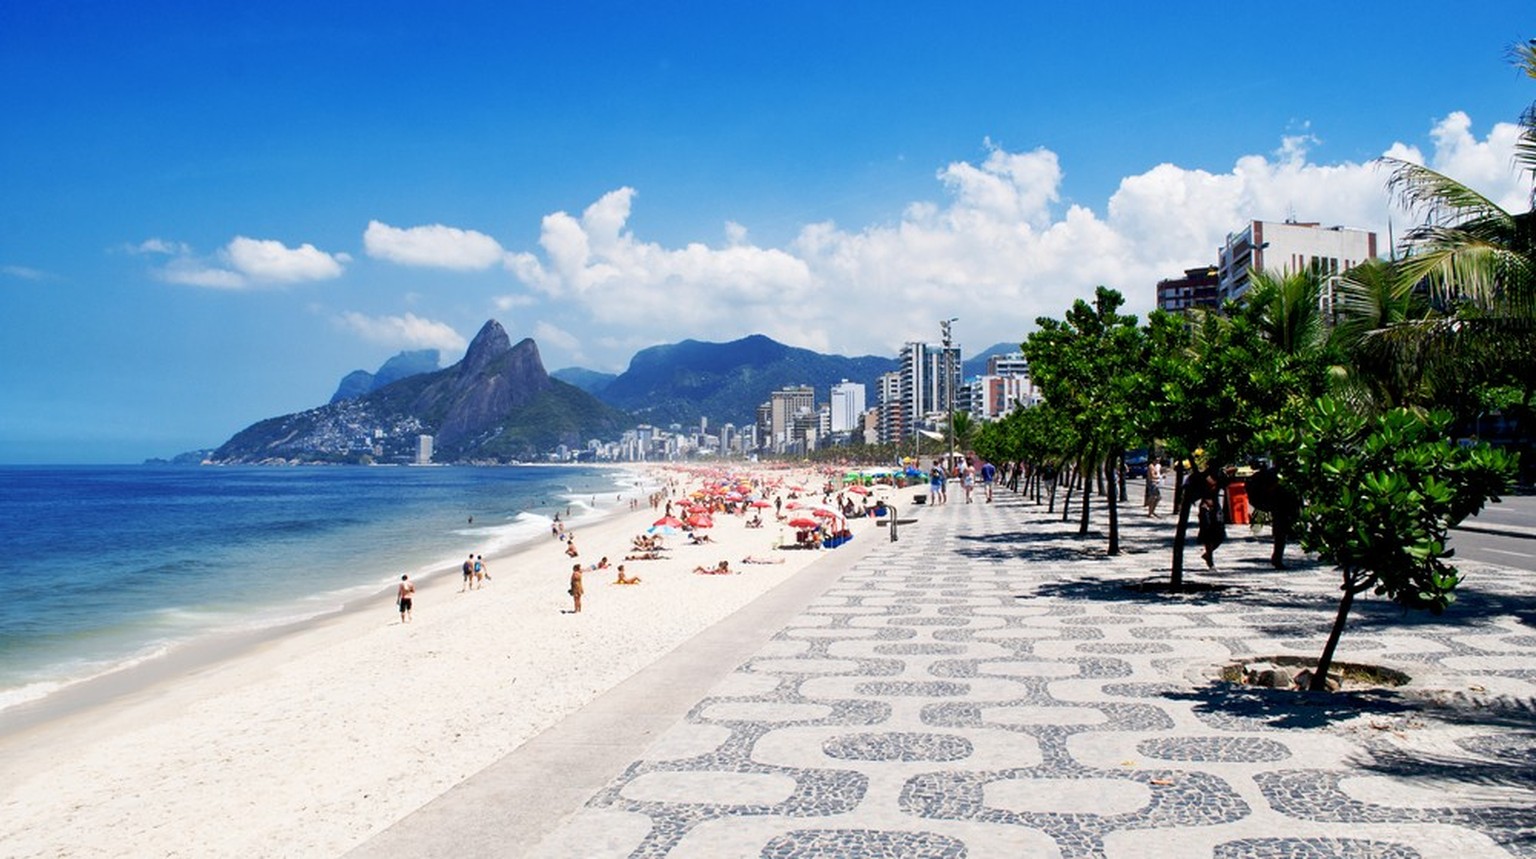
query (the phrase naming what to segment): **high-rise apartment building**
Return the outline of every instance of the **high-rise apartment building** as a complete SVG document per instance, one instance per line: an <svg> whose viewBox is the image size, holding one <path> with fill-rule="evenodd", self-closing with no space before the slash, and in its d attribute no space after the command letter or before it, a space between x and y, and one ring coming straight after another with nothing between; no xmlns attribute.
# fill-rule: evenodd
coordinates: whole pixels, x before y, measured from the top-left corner
<svg viewBox="0 0 1536 859"><path fill-rule="evenodd" d="M814 413L814 391L810 386L803 386L787 387L770 393L769 416L771 447L777 452L782 452L786 446L795 440L794 422L798 416Z"/></svg>
<svg viewBox="0 0 1536 859"><path fill-rule="evenodd" d="M864 384L851 382L845 379L830 388L830 433L834 434L850 432L862 426L862 415L865 410L866 392Z"/></svg>
<svg viewBox="0 0 1536 859"><path fill-rule="evenodd" d="M943 421L951 405L956 403L962 371L960 346L952 345L947 347L909 341L903 348L900 357L900 395L911 425L907 427L907 435L923 420Z"/></svg>
<svg viewBox="0 0 1536 859"><path fill-rule="evenodd" d="M1219 252L1217 301L1234 300L1241 297L1249 288L1251 273L1256 270L1270 270L1294 273L1315 269L1325 277L1325 296L1331 296L1331 286L1339 275L1358 264L1377 257L1377 237L1374 232L1340 226L1322 227L1317 223L1254 221L1237 232L1229 234Z"/></svg>

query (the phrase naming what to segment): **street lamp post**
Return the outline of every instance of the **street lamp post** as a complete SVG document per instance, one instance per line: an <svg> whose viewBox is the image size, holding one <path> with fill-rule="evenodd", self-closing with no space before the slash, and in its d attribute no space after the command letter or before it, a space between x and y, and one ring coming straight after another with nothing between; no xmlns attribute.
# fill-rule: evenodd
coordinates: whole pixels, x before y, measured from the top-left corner
<svg viewBox="0 0 1536 859"><path fill-rule="evenodd" d="M954 408L954 385L951 347L952 343L951 326L959 318L951 318L940 322L944 359L945 375L943 380L946 394L946 420L949 438L949 455L946 464L946 471L954 466L955 447Z"/></svg>

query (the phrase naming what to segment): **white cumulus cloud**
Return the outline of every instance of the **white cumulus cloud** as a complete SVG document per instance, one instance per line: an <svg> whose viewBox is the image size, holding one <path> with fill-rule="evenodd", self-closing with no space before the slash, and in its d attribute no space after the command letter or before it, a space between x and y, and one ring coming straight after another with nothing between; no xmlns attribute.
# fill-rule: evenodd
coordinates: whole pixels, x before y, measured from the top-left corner
<svg viewBox="0 0 1536 859"><path fill-rule="evenodd" d="M325 253L307 242L293 249L276 240L261 240L237 236L212 256L200 256L187 244L155 238L126 248L130 253L162 255L171 257L153 273L157 278L170 283L228 290L240 290L265 285L334 279L340 277L351 257L344 253Z"/></svg>
<svg viewBox="0 0 1536 859"><path fill-rule="evenodd" d="M495 239L483 233L437 224L403 228L394 227L372 219L364 233L364 248L369 256L402 265L469 271L489 269L503 262L506 253Z"/></svg>
<svg viewBox="0 0 1536 859"><path fill-rule="evenodd" d="M935 172L944 198L911 202L896 221L847 230L829 222L806 225L786 248L766 248L749 243L745 225L726 223L724 244L669 247L637 237L627 225L637 193L628 186L608 192L577 216L558 211L543 218L538 251L508 254L505 266L528 288L561 306L579 306L591 341L630 340L643 331L652 343L691 337L725 341L757 331L795 345L853 353L889 353L904 340L936 338L938 319L959 316L955 331L969 349L1024 338L1039 315L1058 316L1100 283L1122 291L1131 310L1142 314L1152 306L1157 281L1215 261L1218 245L1250 219L1296 219L1376 230L1385 252L1387 220L1408 226L1384 190L1385 173L1374 163L1321 163L1313 154L1324 142L1311 130L1282 138L1273 153L1245 155L1221 172L1161 164L1125 178L1100 211L1081 204L1061 208L1064 172L1059 155L1044 148L1012 153L989 142L981 162L957 161ZM1408 144L1394 144L1389 153L1407 153L1478 188L1517 212L1528 206L1511 160L1517 128L1501 124L1479 140L1465 115L1452 114L1431 129L1432 152L1426 160ZM519 300L510 296L497 301L506 308Z"/></svg>
<svg viewBox="0 0 1536 859"><path fill-rule="evenodd" d="M467 341L450 326L444 323L418 317L410 313L399 316L375 317L356 312L345 312L337 318L338 324L366 340L393 348L408 349L436 348L448 353L460 351L467 347Z"/></svg>
<svg viewBox="0 0 1536 859"><path fill-rule="evenodd" d="M259 240L237 235L225 248L224 255L234 269L253 281L285 283L332 279L340 276L343 271L343 264L351 260L346 254L328 254L307 243L292 249L275 240Z"/></svg>

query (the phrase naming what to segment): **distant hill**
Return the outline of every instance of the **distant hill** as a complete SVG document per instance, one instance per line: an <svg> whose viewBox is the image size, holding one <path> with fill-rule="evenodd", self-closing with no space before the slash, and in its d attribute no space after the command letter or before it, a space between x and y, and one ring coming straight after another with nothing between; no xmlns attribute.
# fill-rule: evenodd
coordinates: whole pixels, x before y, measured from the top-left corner
<svg viewBox="0 0 1536 859"><path fill-rule="evenodd" d="M632 413L637 420L661 426L673 423L691 424L706 416L713 422L731 422L739 426L754 422L758 405L769 400L772 391L791 385L809 385L815 388L819 399L827 397L830 386L844 380L863 383L872 403L878 375L898 368L897 359L868 356L853 358L823 354L779 343L763 335L754 335L723 344L690 340L647 348L634 355L627 370L608 383L598 394L605 403Z"/></svg>
<svg viewBox="0 0 1536 859"><path fill-rule="evenodd" d="M628 416L573 386L551 378L544 369L534 340L525 339L514 346L500 323L490 319L482 328L459 363L438 371L413 374L368 393L303 412L263 420L240 432L212 453L209 460L222 463L327 462L409 461L414 453L419 434L433 435L436 462L511 461L538 459L558 445L578 446L593 438L613 438L633 423Z"/></svg>
<svg viewBox="0 0 1536 859"><path fill-rule="evenodd" d="M601 397L602 392L618 375L600 372L578 367L570 367L553 371L550 375L554 378L572 385L593 395Z"/></svg>
<svg viewBox="0 0 1536 859"><path fill-rule="evenodd" d="M343 378L330 402L334 403L367 394L400 380L418 374L433 372L439 369L440 353L435 348L426 350L404 351L388 359L375 374L362 370L353 371Z"/></svg>

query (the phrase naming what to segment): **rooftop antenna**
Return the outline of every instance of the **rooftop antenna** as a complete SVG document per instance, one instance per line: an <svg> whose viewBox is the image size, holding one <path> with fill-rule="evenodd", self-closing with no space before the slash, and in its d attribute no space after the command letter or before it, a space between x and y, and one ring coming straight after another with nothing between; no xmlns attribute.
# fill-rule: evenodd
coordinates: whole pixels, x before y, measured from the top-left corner
<svg viewBox="0 0 1536 859"><path fill-rule="evenodd" d="M1288 204L1287 215L1285 221L1286 224L1298 224L1294 208L1294 204Z"/></svg>

